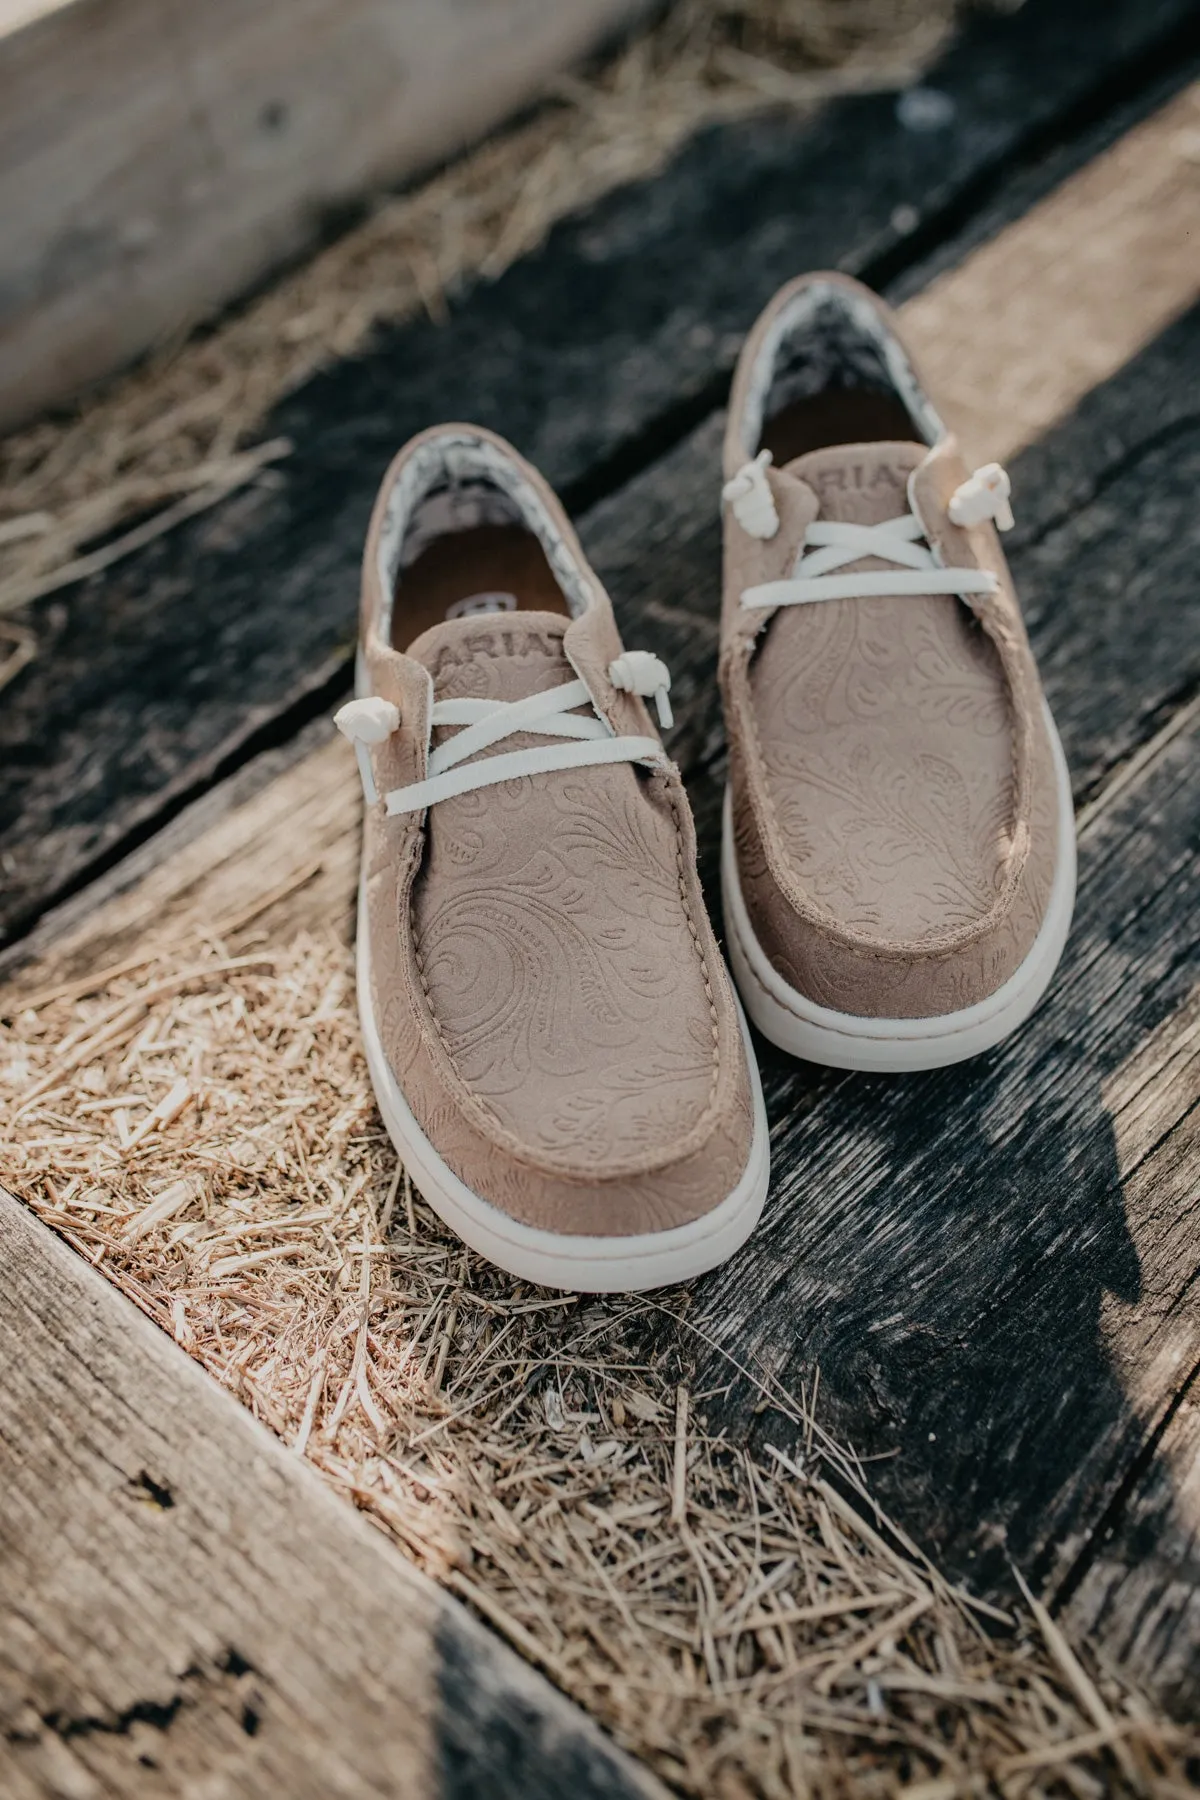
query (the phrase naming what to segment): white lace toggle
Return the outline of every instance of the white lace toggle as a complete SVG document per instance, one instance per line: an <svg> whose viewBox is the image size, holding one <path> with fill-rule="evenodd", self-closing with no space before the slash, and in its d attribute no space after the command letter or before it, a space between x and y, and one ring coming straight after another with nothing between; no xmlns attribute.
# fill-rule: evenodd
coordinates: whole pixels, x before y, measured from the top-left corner
<svg viewBox="0 0 1200 1800"><path fill-rule="evenodd" d="M370 747L384 742L399 728L400 714L394 703L377 696L352 700L340 708L334 718L335 726L354 746L365 799L368 805L374 805L379 797L374 777Z"/></svg>
<svg viewBox="0 0 1200 1800"><path fill-rule="evenodd" d="M948 514L952 523L960 527L970 527L991 518L1001 532L1011 530L1015 522L1010 502L1011 484L1008 474L999 463L993 462L976 469L972 475L956 489L949 502Z"/></svg>
<svg viewBox="0 0 1200 1800"><path fill-rule="evenodd" d="M850 598L944 595L959 597L996 594L1000 583L995 573L977 568L943 567L925 542L922 522L912 513L871 525L834 521L814 521L806 530L803 550L791 579L751 586L741 593L742 605L753 610ZM894 567L840 574L835 571L869 556L892 563Z"/></svg>
<svg viewBox="0 0 1200 1800"><path fill-rule="evenodd" d="M668 730L673 724L673 716L668 697L671 681L669 670L658 657L647 651L626 651L609 665L609 678L615 688L646 698L655 698L660 727Z"/></svg>
<svg viewBox="0 0 1200 1800"><path fill-rule="evenodd" d="M730 505L738 522L749 535L762 540L772 539L778 531L780 523L774 497L766 472L772 461L772 452L763 449L753 461L747 462L722 489L722 502Z"/></svg>

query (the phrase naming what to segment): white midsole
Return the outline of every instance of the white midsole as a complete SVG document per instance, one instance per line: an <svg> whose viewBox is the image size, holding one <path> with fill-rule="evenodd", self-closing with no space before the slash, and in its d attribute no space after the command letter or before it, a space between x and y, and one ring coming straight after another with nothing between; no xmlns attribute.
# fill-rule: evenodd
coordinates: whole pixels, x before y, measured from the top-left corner
<svg viewBox="0 0 1200 1800"><path fill-rule="evenodd" d="M966 1008L935 1017L889 1019L846 1014L817 1004L787 983L772 965L753 932L740 885L733 834L731 794L726 787L723 820L722 865L723 906L730 963L745 1006L756 1027L776 1046L805 1060L845 1069L897 1073L935 1068L965 1060L995 1046L1025 1021L1045 994L1062 953L1073 914L1076 880L1076 854L1073 804L1069 774L1057 731L1047 710L1046 717L1056 774L1060 826L1058 858L1046 913L1034 943L1016 971L993 994Z"/></svg>
<svg viewBox="0 0 1200 1800"><path fill-rule="evenodd" d="M382 1118L408 1172L423 1197L466 1244L517 1278L566 1291L597 1293L640 1291L692 1278L722 1263L744 1243L760 1216L769 1182L769 1141L767 1121L755 1055L743 1014L739 1014L752 1093L753 1123L748 1163L734 1191L697 1220L665 1230L629 1236L590 1236L559 1233L522 1224L469 1188L446 1164L416 1120L392 1072L374 1021L364 894L360 888L357 949L358 999L366 1056Z"/></svg>

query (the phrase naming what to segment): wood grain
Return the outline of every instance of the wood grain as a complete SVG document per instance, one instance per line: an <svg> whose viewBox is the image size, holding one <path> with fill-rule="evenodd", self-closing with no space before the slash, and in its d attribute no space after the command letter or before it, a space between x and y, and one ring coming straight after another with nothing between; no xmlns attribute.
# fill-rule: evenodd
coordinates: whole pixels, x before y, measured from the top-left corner
<svg viewBox="0 0 1200 1800"><path fill-rule="evenodd" d="M437 160L486 131L634 11L634 0L412 0L400 7L383 0L210 0L201 8L170 0L72 0L0 34L0 376L0 428L8 428L206 316L316 238L329 211Z"/></svg>
<svg viewBox="0 0 1200 1800"><path fill-rule="evenodd" d="M158 844L150 845L143 878L130 881L125 866L69 904L20 947L23 959L14 967L9 999L80 978L144 952L149 943L181 939L201 923L257 919L274 930L333 927L349 937L352 928L360 842L361 791L352 752L330 729L324 743L241 801L219 789L176 823L174 851L160 858Z"/></svg>
<svg viewBox="0 0 1200 1800"><path fill-rule="evenodd" d="M473 417L508 434L580 508L617 487L720 404L741 336L775 286L804 266L838 264L885 283L908 271L972 220L1001 221L1099 145L1189 66L1200 30L1192 0L1112 0L1080 30L1073 0L1030 0L1014 13L976 15L927 79L952 102L947 123L932 132L906 129L889 94L838 102L814 122L783 114L702 134L659 179L619 193L555 232L544 249L457 303L446 328L419 320L380 335L367 354L340 363L287 399L262 429L295 442L278 487L257 485L112 570L29 611L39 655L5 690L0 708L0 939L20 934L51 904L127 852L206 788L324 707L348 673L362 536L379 473L407 434L445 417Z"/></svg>
<svg viewBox="0 0 1200 1800"><path fill-rule="evenodd" d="M1193 497L1200 470L1200 424L1186 410L1200 369L1200 312L1182 321L1102 390L1014 469L1025 522L1013 558L1081 794L1090 797L1079 914L1063 974L1044 1010L1012 1044L975 1065L901 1083L807 1071L762 1047L777 1171L766 1221L741 1258L699 1287L694 1319L741 1360L795 1384L819 1366L829 1415L863 1452L885 1456L875 1478L889 1506L973 1584L1003 1594L1009 1555L1094 1622L1105 1643L1180 1706L1198 1693L1194 1608L1179 1601L1189 1539L1162 1495L1173 1487L1154 1443L1200 1355L1193 1150L1187 1154L1197 1074L1188 1008L1199 880L1191 772L1196 730L1150 734L1163 747L1126 780L1123 769L1154 721L1195 710L1182 696L1200 675L1189 573L1200 549ZM19 986L48 986L144 950L150 933L184 937L194 921L258 914L264 930L287 932L299 924L349 926L357 847L358 780L341 742L314 751L104 906L59 927ZM620 574L624 630L672 657L710 904L716 916L720 727L711 707L716 543L707 495L717 458L715 423L594 513L586 529L594 554ZM1132 1630L1129 1605L1149 1606L1145 1556L1087 1574L1106 1522L1160 1512L1157 1606L1172 1628L1151 1639ZM726 1422L743 1433L754 1396L734 1388ZM720 1357L708 1375L723 1385L729 1370Z"/></svg>
<svg viewBox="0 0 1200 1800"><path fill-rule="evenodd" d="M1130 1304L1110 1295L1102 1313L1102 1327L1119 1365L1129 1403L1151 1419L1164 1392L1172 1395L1146 1447L1060 1586L1063 1616L1076 1635L1113 1644L1123 1662L1155 1667L1157 1689L1181 1716L1195 1703L1200 1635L1200 1591L1194 1577L1200 1550L1200 1385L1191 1308L1174 1308L1161 1287ZM1176 1258L1189 1267L1200 1183L1200 987L1106 1081L1104 1091L1123 1185L1143 1267L1163 1268Z"/></svg>
<svg viewBox="0 0 1200 1800"><path fill-rule="evenodd" d="M425 1578L67 1247L0 1189L0 1250L6 1273L0 1296L0 1489L0 1787L13 1800L207 1796L445 1800L666 1799L659 1785L616 1751L590 1722Z"/></svg>
<svg viewBox="0 0 1200 1800"><path fill-rule="evenodd" d="M1191 770L1195 747L1196 632L1190 575L1200 548L1193 498L1200 471L1200 422L1189 411L1200 367L1200 310L1182 320L1014 465L1022 522L1013 561L1087 816L1079 916L1062 976L1044 1010L1011 1045L971 1066L901 1083L809 1071L760 1046L774 1133L775 1184L763 1228L731 1267L699 1285L693 1318L741 1360L796 1383L819 1366L828 1414L877 1463L874 1478L891 1508L974 1585L1003 1595L1010 1553L1051 1590L1089 1602L1088 1561L1143 1465L1161 1485L1155 1440L1200 1354L1193 1162L1185 1153L1197 1070L1162 1031L1190 1004L1198 875ZM194 923L258 912L261 929L285 934L299 925L349 927L357 848L358 783L348 749L327 743L189 838L127 890L54 923L6 1001L144 951L151 932L183 939ZM672 660L681 722L673 744L685 757L714 917L721 768L720 720L712 710L717 526L707 498L716 475L719 421L712 422L587 520L590 550L618 581L624 631ZM1194 1614L1187 1607L1162 1658L1134 1634L1119 1595L1101 1628L1105 1643L1178 1704L1195 1692ZM1184 1540L1163 1524L1161 1602L1175 1614ZM735 1386L725 1422L743 1434L755 1397ZM704 1378L724 1387L729 1367L720 1356Z"/></svg>
<svg viewBox="0 0 1200 1800"><path fill-rule="evenodd" d="M1199 1198L1187 1119L1196 1099L1196 1067L1156 1072L1176 1097L1155 1122L1138 1177L1123 1174L1105 1093L1150 1035L1188 1003L1194 982L1200 857L1195 828L1195 727L1097 813L1082 844L1080 901L1063 968L1040 1012L1007 1046L967 1066L901 1082L809 1070L759 1046L772 1133L773 1183L765 1220L742 1256L707 1283L690 1316L695 1326L742 1362L791 1386L821 1370L821 1394L835 1428L875 1461L872 1480L887 1508L978 1592L1010 1594L1010 1557L1052 1597L1082 1568L1122 1507L1134 1472L1155 1461L1155 1435L1200 1361L1200 1255L1195 1227ZM1131 1617L1116 1607L1093 1638L1173 1703L1194 1708L1200 1695L1200 1641L1176 1641L1169 1663L1129 1631ZM727 1422L744 1430L755 1395L734 1387ZM728 1379L727 1361L718 1353L697 1379ZM1159 1543L1164 1579L1177 1553L1165 1532ZM1142 1538L1128 1545L1131 1568L1152 1548ZM777 1441L781 1423L768 1415L758 1428ZM1187 1579L1186 1558L1170 1580Z"/></svg>
<svg viewBox="0 0 1200 1800"><path fill-rule="evenodd" d="M1109 378L1200 295L1200 84L1193 85L1063 185L999 237L976 251L966 265L941 277L905 308L906 329L917 357L929 370L946 416L974 461L1009 458L1069 412L1083 395Z"/></svg>
<svg viewBox="0 0 1200 1800"><path fill-rule="evenodd" d="M1099 1638L1185 1714L1200 1693L1200 1641L1189 1591L1194 1525L1183 1468L1189 1410L1171 1418L1200 1358L1196 1251L1195 1069L1164 1037L1188 1020L1195 966L1197 639L1193 570L1200 538L1192 513L1200 430L1193 399L1200 362L1200 313L1191 313L1014 464L1020 518L1012 550L1014 568L1087 822L1079 916L1063 975L1042 1013L1009 1049L957 1073L898 1084L805 1071L763 1048L777 1173L771 1213L740 1266L715 1282L698 1323L791 1382L822 1368L822 1389L843 1430L881 1461L874 1477L891 1507L970 1580L1002 1594L1012 1553ZM647 512L666 538L679 526L683 565L648 604L672 615L687 588L708 600L696 572L715 546L693 545L682 497L696 478L684 448ZM705 772L691 778L710 902L715 905L720 746L708 720L691 748ZM696 715L711 677L712 643L687 665ZM1148 1135L1135 1141L1123 1122L1132 1104ZM734 1395L730 1419L743 1424L752 1396Z"/></svg>
<svg viewBox="0 0 1200 1800"><path fill-rule="evenodd" d="M1099 1531L1082 1580L1060 1610L1064 1625L1077 1640L1101 1643L1127 1668L1153 1668L1156 1691L1167 1708L1181 1718L1195 1718L1197 1644L1200 1640L1200 1585L1195 1578L1200 1551L1200 1396L1194 1375L1155 1440L1153 1450L1121 1493L1110 1526Z"/></svg>

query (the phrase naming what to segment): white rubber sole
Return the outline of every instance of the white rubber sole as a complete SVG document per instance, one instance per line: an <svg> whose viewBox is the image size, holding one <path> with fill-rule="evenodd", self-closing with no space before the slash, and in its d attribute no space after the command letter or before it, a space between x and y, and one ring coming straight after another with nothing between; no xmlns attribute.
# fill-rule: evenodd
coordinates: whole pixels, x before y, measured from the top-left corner
<svg viewBox="0 0 1200 1800"><path fill-rule="evenodd" d="M1026 1020L1045 994L1060 958L1072 919L1076 881L1076 854L1073 804L1069 774L1057 730L1046 712L1059 795L1060 838L1057 863L1046 916L1025 960L995 992L970 1007L937 1017L893 1019L846 1014L819 1005L789 985L774 968L754 935L740 886L734 847L730 790L726 788L723 819L722 868L723 905L729 960L745 1006L757 1029L776 1046L807 1061L850 1070L897 1073L934 1069L974 1057L998 1044Z"/></svg>
<svg viewBox="0 0 1200 1800"><path fill-rule="evenodd" d="M593 1293L641 1291L690 1279L724 1262L746 1241L761 1214L769 1182L769 1142L767 1121L755 1055L744 1017L739 1010L753 1100L752 1142L746 1169L734 1190L711 1211L693 1222L656 1233L612 1237L562 1234L523 1225L495 1207L457 1178L414 1118L388 1062L373 1019L368 941L360 892L357 950L358 1003L368 1066L384 1124L416 1187L447 1225L471 1248L514 1277L565 1291Z"/></svg>

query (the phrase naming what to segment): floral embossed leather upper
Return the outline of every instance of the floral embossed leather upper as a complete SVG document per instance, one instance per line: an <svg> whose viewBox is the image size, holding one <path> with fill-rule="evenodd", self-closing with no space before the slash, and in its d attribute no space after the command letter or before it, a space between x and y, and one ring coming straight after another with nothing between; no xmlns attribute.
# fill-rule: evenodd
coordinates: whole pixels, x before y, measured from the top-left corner
<svg viewBox="0 0 1200 1800"><path fill-rule="evenodd" d="M951 523L952 496L973 491L953 440L928 407L874 297L841 277L821 277L783 291L751 335L735 383L726 448L727 495L736 501L750 476L761 489L753 512L727 505L721 670L731 751L731 786L738 875L753 931L772 965L791 986L822 1006L861 1017L927 1017L968 1007L995 991L1026 956L1043 920L1054 870L1058 826L1055 776L1038 680L996 532L986 516L966 528ZM819 393L823 425L836 418L839 380L883 391L892 382L914 416L909 437L803 446L803 430ZM889 557L847 551L834 560L813 550L851 527L900 528L899 544L920 543L900 581ZM798 454L774 462L759 451L777 405ZM816 355L788 337L786 318L809 296ZM878 312L879 367L870 366L871 331L856 340L851 327L870 307ZM838 570L832 599L803 570L828 562ZM899 402L890 396L880 416L894 428ZM954 579L973 589L965 598L945 590ZM915 441L919 423L935 442Z"/></svg>
<svg viewBox="0 0 1200 1800"><path fill-rule="evenodd" d="M451 798L430 811L425 854L413 891L412 924L425 997L457 1073L507 1130L540 1153L602 1173L608 1167L650 1158L706 1122L719 1075L710 975L679 882L683 827L668 791L652 792L655 779L626 764L537 776ZM567 622L548 614L518 613L503 619L448 622L425 633L408 652L432 671L435 697L517 699L572 678L562 647Z"/></svg>
<svg viewBox="0 0 1200 1800"><path fill-rule="evenodd" d="M653 657L625 658L610 607L550 489L505 444L472 427L447 427L414 442L388 473L376 512L364 568L363 651L365 684L401 722L368 750L375 801L365 810L364 877L374 1016L390 1069L421 1131L460 1181L521 1225L561 1234L620 1236L662 1232L702 1219L736 1189L749 1160L754 1121L746 1052L734 995L703 906L689 805L640 695L613 684L659 666ZM442 617L411 634L417 587L408 574L398 492L419 509L421 489L408 472L433 443L456 482L460 463L508 485L541 537L554 579L534 594L561 604L551 611L482 568L475 597L451 599ZM394 811L397 794L414 793L464 724L437 721L478 715L581 682L570 718L603 721L590 736L635 746L626 761L538 770L438 798L425 808ZM558 743L534 730L509 732L470 763ZM489 530L504 513L495 495L488 502ZM508 560L513 587L528 557ZM451 512L438 487L435 523ZM450 592L439 573L438 606Z"/></svg>

